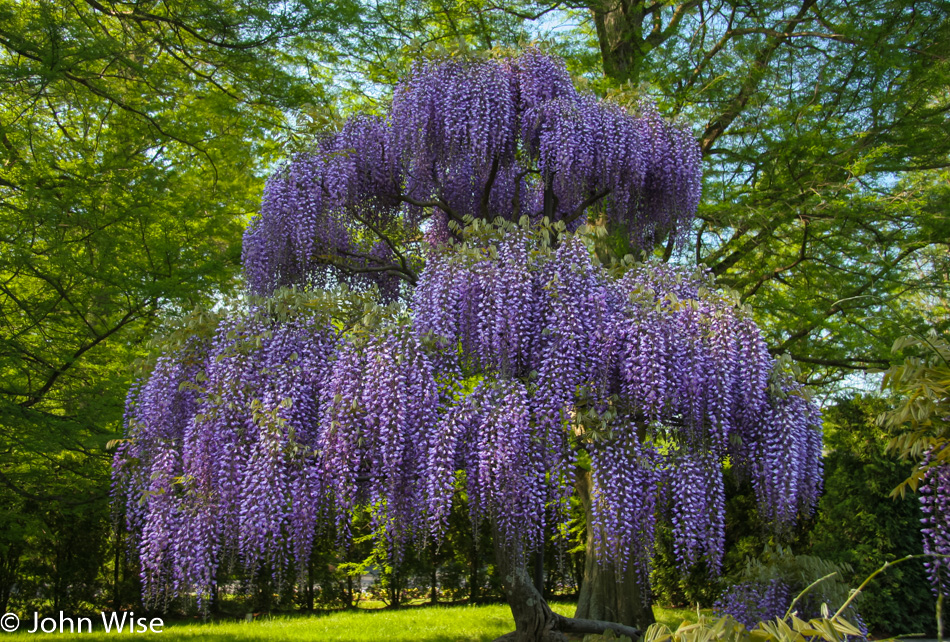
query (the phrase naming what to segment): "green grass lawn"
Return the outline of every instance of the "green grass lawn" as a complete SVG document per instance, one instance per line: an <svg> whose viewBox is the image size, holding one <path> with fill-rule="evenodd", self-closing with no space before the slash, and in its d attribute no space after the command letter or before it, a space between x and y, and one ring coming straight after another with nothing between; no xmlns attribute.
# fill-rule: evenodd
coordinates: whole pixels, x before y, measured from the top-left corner
<svg viewBox="0 0 950 642"><path fill-rule="evenodd" d="M253 622L169 623L159 637L164 642L230 641L271 642L288 639L297 642L377 642L383 640L398 642L452 642L489 641L513 629L513 622L507 605L497 605L413 607L400 610L367 609L302 616L279 616L264 618ZM683 619L695 621L696 613L685 609L669 610L655 607L656 618L675 629ZM147 633L131 635L127 632L107 634L100 630L80 635L83 641L104 642L121 637L154 637L159 634ZM573 614L575 603L554 601L551 605L556 612L569 616ZM21 631L15 634L0 635L1 640L26 640L36 636ZM43 634L42 639L54 640L79 635L78 634ZM30 629L34 625L31 621L22 623Z"/></svg>

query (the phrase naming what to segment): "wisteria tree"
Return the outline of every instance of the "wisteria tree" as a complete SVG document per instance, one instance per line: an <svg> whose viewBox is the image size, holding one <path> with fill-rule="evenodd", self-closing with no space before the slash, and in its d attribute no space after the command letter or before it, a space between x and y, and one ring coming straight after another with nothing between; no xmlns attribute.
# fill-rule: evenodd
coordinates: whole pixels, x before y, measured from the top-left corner
<svg viewBox="0 0 950 642"><path fill-rule="evenodd" d="M519 640L561 640L566 632L632 631L650 622L649 573L657 522L671 522L677 559L684 570L699 562L717 573L724 550L723 466L732 466L751 478L763 515L780 530L814 507L821 479L819 416L800 386L774 363L751 317L706 274L659 263L600 262L597 238L621 233L631 248L645 249L687 233L699 199L699 152L690 137L645 106L638 115L576 92L561 63L532 49L514 60L440 60L419 65L397 90L387 118L356 117L277 173L268 183L262 210L245 235L245 272L252 295L246 308L173 345L129 399L126 440L115 457L116 482L141 554L145 592L153 598L193 591L206 600L214 588L217 569L230 562L283 574L306 563L316 533L333 531L345 541L355 510L369 510L380 541L397 564L403 550L442 538L458 488L465 488L472 520L489 522ZM587 573L576 619L551 612L529 572L529 555L568 524L571 498L579 498L587 523ZM323 289L373 293L390 302L381 321L358 326L333 318Z"/></svg>

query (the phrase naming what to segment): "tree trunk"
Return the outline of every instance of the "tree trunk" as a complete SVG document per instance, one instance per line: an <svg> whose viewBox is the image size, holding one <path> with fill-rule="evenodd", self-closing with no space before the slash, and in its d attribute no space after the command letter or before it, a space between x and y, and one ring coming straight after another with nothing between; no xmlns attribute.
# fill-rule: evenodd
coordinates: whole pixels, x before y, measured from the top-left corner
<svg viewBox="0 0 950 642"><path fill-rule="evenodd" d="M8 611L9 601L13 587L17 580L19 575L20 560L22 552L19 543L15 543L8 546L7 550L0 556L0 609L4 612Z"/></svg>
<svg viewBox="0 0 950 642"><path fill-rule="evenodd" d="M472 545L470 551L469 596L469 602L474 605L479 597L479 572L480 557L478 547L478 529L472 524Z"/></svg>
<svg viewBox="0 0 950 642"><path fill-rule="evenodd" d="M315 591L314 587L315 583L315 563L312 554L308 565L306 598L308 611L313 611L315 603Z"/></svg>
<svg viewBox="0 0 950 642"><path fill-rule="evenodd" d="M516 630L500 638L495 642L567 642L566 633L586 634L590 633L599 634L608 630L637 640L641 631L618 623L564 617L554 613L535 586L527 567L525 551L519 543L507 543L496 527L493 531L497 567L502 578L508 602L515 622Z"/></svg>
<svg viewBox="0 0 950 642"><path fill-rule="evenodd" d="M590 471L579 471L576 487L587 517L587 542L584 573L575 617L587 619L615 622L643 630L655 622L650 601L644 594L638 582L638 573L632 564L628 564L626 571L618 578L619 572L615 565L598 559L593 546L594 535L591 514L591 502L590 498L591 476Z"/></svg>
<svg viewBox="0 0 950 642"><path fill-rule="evenodd" d="M506 596L514 618L516 631L499 639L521 642L566 642L567 638L561 633L555 630L556 617L536 587L525 562L525 552L520 544L506 543L503 535L495 528L493 532L497 566L504 585Z"/></svg>
<svg viewBox="0 0 950 642"><path fill-rule="evenodd" d="M532 580L535 587L540 594L545 595L544 549L542 548L532 554Z"/></svg>
<svg viewBox="0 0 950 642"><path fill-rule="evenodd" d="M595 25L602 56L604 75L620 83L632 82L636 84L639 80L642 63L649 52L653 47L646 42L643 33L643 22L646 15L645 3L637 0L593 0L588 3Z"/></svg>
<svg viewBox="0 0 950 642"><path fill-rule="evenodd" d="M114 564L113 575L113 610L117 613L121 611L120 582L120 571L122 547L122 530L118 527L113 529L114 539L114 551L113 560Z"/></svg>

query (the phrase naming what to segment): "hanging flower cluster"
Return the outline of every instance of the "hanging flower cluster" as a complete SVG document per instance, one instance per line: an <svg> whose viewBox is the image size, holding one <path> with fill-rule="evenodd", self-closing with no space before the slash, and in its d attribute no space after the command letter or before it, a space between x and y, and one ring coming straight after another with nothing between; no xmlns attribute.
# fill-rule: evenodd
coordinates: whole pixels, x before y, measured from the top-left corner
<svg viewBox="0 0 950 642"><path fill-rule="evenodd" d="M756 629L762 622L773 622L777 619L783 619L792 603L796 599L793 612L799 619L808 620L823 618L823 605L831 608L832 613L841 603L840 595L829 594L819 585L802 595L806 585L802 583L800 577L793 581L786 577L767 580L753 580L740 582L732 585L713 605L714 613L718 616L729 615L750 630ZM852 603L845 610L843 615L847 622L853 625L861 632L861 636L845 636L845 640L867 640L868 628L862 617Z"/></svg>
<svg viewBox="0 0 950 642"><path fill-rule="evenodd" d="M748 313L715 288L710 275L662 265L604 267L596 261L583 234L573 235L590 212L623 228L639 248L686 229L699 201L699 151L694 141L646 107L638 116L576 92L561 62L530 50L514 60L455 60L421 63L397 89L387 118L357 117L271 177L261 210L245 232L244 270L251 291L258 294L326 289L342 283L359 290L370 280L385 300L398 298L401 278L414 284L408 316L371 332L353 332L308 307L276 315L265 305L225 318L207 340L194 337L159 359L151 376L129 395L125 441L115 456L115 483L141 554L145 591L154 597L195 590L202 599L213 591L218 568L227 561L279 573L305 564L321 526L346 538L354 511L369 507L374 529L395 562L409 544L444 536L455 496L463 484L474 520L489 520L506 551L539 548L553 527L565 525L578 471L590 463L590 520L599 557L648 578L658 518L671 520L676 556L684 569L702 560L715 573L724 555L722 466L728 460L752 479L764 514L780 529L814 507L821 483L819 414L797 384L781 375Z"/></svg>
<svg viewBox="0 0 950 642"><path fill-rule="evenodd" d="M780 528L814 507L821 482L819 414L797 385L779 374L749 316L714 288L708 275L660 264L610 271L596 263L582 236L565 236L553 247L526 222L432 254L414 292L410 318L375 331L337 335L317 313L279 321L255 310L222 321L211 340L196 340L159 360L151 377L130 396L127 441L116 456L117 485L126 498L130 527L138 535L147 590L153 596L194 587L203 595L213 588L216 569L229 553L252 570L263 563L277 570L306 560L323 515L344 538L355 510L370 506L375 529L396 562L407 545L442 536L460 483L465 485L473 518L490 520L501 538L530 548L541 546L551 528L565 523L581 455L590 461L592 540L601 558L648 573L658 519L670 519L677 559L684 570L702 560L713 573L720 569L724 543L723 465L727 457L753 479L763 513Z"/></svg>
<svg viewBox="0 0 950 642"><path fill-rule="evenodd" d="M769 581L753 581L734 584L717 600L713 607L714 611L717 615L730 615L749 630L756 628L760 622L770 622L783 617L796 594L788 584L781 579L773 579Z"/></svg>
<svg viewBox="0 0 950 642"><path fill-rule="evenodd" d="M929 558L925 563L935 595L950 596L950 531L950 465L938 464L927 469L923 482L920 487L920 497L922 514L924 552L932 555L941 556Z"/></svg>
<svg viewBox="0 0 950 642"><path fill-rule="evenodd" d="M780 529L814 508L820 488L820 416L799 386L776 370L759 332L747 315L714 289L708 275L660 265L635 267L616 279L596 264L578 236L552 249L536 244L528 232L511 228L496 244L470 245L431 257L413 298L414 331L436 339L443 367L462 376L484 376L528 383L531 420L549 478L547 502L570 496L577 448L589 451L593 467L595 532L603 534L594 545L614 547L617 559L647 560L651 557L655 516L664 510L672 521L676 554L684 568L704 558L713 572L720 567L724 543L724 495L721 466L728 457L752 479L765 515ZM665 486L668 508L659 505L659 486Z"/></svg>
<svg viewBox="0 0 950 642"><path fill-rule="evenodd" d="M452 59L419 63L395 90L391 112L384 118L360 116L348 121L338 133L329 135L311 152L297 156L268 181L260 214L251 222L244 239L245 276L252 291L264 295L283 285L321 285L335 281L362 283L368 278L392 297L398 293L398 278L413 280L414 268L398 248L412 247L420 237L420 222L430 242L447 240L449 220L462 223L468 217L492 220L498 216L515 221L525 214L536 221L545 216L576 230L594 205L611 221L625 226L635 246L648 247L672 233L684 231L696 211L700 193L700 151L690 134L669 124L647 105L639 116L575 90L562 62L531 48L518 58L505 60Z"/></svg>
<svg viewBox="0 0 950 642"><path fill-rule="evenodd" d="M114 458L116 490L125 497L128 526L139 538L144 594L153 599L194 589L203 600L214 588L216 571L225 556L233 557L255 572L263 563L278 571L292 562L308 561L324 490L324 477L310 462L318 443L318 399L327 370L333 336L329 328L311 316L278 323L259 310L223 321L210 340L194 339L176 351L160 358L149 380L130 394L126 416L127 440L121 444Z"/></svg>
<svg viewBox="0 0 950 642"><path fill-rule="evenodd" d="M419 526L425 522L423 481L429 470L429 438L436 438L431 429L438 420L439 396L431 365L417 340L404 329L397 329L377 337L371 337L361 345L350 342L341 343L329 373L320 424L319 467L334 500L339 527L345 532L348 526L348 518L360 503L374 507L375 530L385 533L390 550L398 556L408 542L426 534Z"/></svg>

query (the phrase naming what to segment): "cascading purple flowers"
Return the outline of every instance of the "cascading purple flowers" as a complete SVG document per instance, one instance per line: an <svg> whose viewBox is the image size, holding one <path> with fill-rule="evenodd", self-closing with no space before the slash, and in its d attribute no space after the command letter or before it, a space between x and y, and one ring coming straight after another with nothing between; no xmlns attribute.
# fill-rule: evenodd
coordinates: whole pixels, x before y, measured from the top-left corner
<svg viewBox="0 0 950 642"><path fill-rule="evenodd" d="M703 557L707 560L709 571L714 574L720 572L725 540L725 497L721 466L708 455L685 452L675 452L668 459L666 474L671 502L670 519L672 530L675 556L684 572Z"/></svg>
<svg viewBox="0 0 950 642"><path fill-rule="evenodd" d="M227 555L235 556L253 571L262 563L277 569L308 559L321 503L323 479L309 462L317 444L317 396L323 384L332 335L330 328L311 317L288 322L269 321L260 309L224 320L208 341L191 340L186 347L161 358L149 379L131 395L126 420L128 440L121 445L115 457L116 488L125 495L128 524L139 540L145 595L153 599L194 590L202 600L214 589L217 567Z"/></svg>
<svg viewBox="0 0 950 642"><path fill-rule="evenodd" d="M720 615L730 615L750 630L758 626L759 622L767 622L784 616L795 595L789 585L781 579L773 579L769 581L746 582L733 585L714 605L714 611Z"/></svg>
<svg viewBox="0 0 950 642"><path fill-rule="evenodd" d="M585 450L591 463L591 514L595 549L622 568L632 564L647 578L658 519L670 518L677 559L684 570L702 560L711 572L719 572L724 547L722 464L728 456L752 478L763 514L781 529L814 507L821 479L819 415L799 386L775 369L757 330L742 310L716 291L708 275L663 265L633 267L617 276L599 267L581 236L564 236L555 248L539 240L544 235L510 224L505 234L472 239L454 249L433 252L415 290L409 320L372 332L339 337L317 314L277 320L256 310L224 320L210 339L160 359L152 376L133 394L127 421L130 440L116 456L117 485L126 493L130 528L139 534L147 591L154 595L191 589L208 594L224 557L234 555L252 571L261 564L284 570L306 559L322 516L335 521L336 532L345 538L354 512L370 506L373 525L396 562L407 545L443 536L458 484L465 483L473 519L489 519L501 537L518 546L539 547L553 527L566 523L579 457Z"/></svg>
<svg viewBox="0 0 950 642"><path fill-rule="evenodd" d="M935 594L950 596L950 557L950 520L950 466L943 464L930 467L925 474L924 480L920 487L920 498L922 514L924 553L941 556L927 559L925 564Z"/></svg>
<svg viewBox="0 0 950 642"><path fill-rule="evenodd" d="M842 602L841 598L834 599L823 591L821 585L815 586L805 594L801 595L807 583L803 583L801 575L793 578L786 575L778 578L746 580L733 585L712 605L716 616L730 615L749 630L755 629L762 623L784 618L796 597L800 598L794 605L794 613L800 618L806 620L822 618L822 604L828 605L833 610ZM868 630L863 619L852 603L844 612L844 617L861 632L861 636L844 636L844 640L867 640Z"/></svg>
<svg viewBox="0 0 950 642"><path fill-rule="evenodd" d="M283 286L323 286L337 282L345 282L355 286L369 279L385 290L395 278L392 252L385 240L399 228L418 223L413 211L403 210L397 196L400 177L389 123L374 117L359 117L351 120L337 133L320 141L314 151L299 155L273 175L266 185L260 214L252 220L245 233L243 248L244 273L251 291L266 295Z"/></svg>
<svg viewBox="0 0 950 642"><path fill-rule="evenodd" d="M438 420L439 396L431 365L415 337L404 327L369 339L361 346L349 343L342 344L328 377L323 414L318 425L322 428L319 442L321 471L333 491L339 523L346 530L348 516L361 501L374 507L374 527L383 532L396 560L407 543L425 536L425 530L418 527L426 521L424 476L429 470L429 430ZM361 488L366 491L362 497L356 491Z"/></svg>
<svg viewBox="0 0 950 642"><path fill-rule="evenodd" d="M658 519L670 518L677 558L684 570L701 560L718 573L724 547L722 467L727 459L751 476L764 514L780 529L814 507L821 483L819 415L798 385L779 371L749 314L717 290L709 274L659 264L604 269L579 230L589 212L627 232L640 249L686 229L699 201L699 150L688 134L664 121L647 105L638 116L575 91L563 63L532 49L513 60L452 60L421 63L396 90L388 117L356 117L270 177L261 210L244 235L244 272L251 293L264 294L346 286L361 292L371 283L383 301L408 300L409 312L372 330L334 321L314 311L276 314L264 305L223 319L209 338L195 337L159 359L150 377L129 394L125 441L115 456L115 485L141 553L145 594L155 597L196 591L202 601L212 593L220 565L235 560L253 574L265 566L279 575L307 563L314 537L326 525L345 541L355 512L368 508L375 532L396 564L407 546L443 536L457 491L464 483L473 520L489 520L506 550L538 549L555 526L565 526L578 472L590 461L591 547L621 570L633 565L647 581Z"/></svg>
<svg viewBox="0 0 950 642"><path fill-rule="evenodd" d="M658 454L651 445L638 443L637 435L628 433L622 437L590 448L593 488L591 494L591 517L594 527L594 541L587 543L598 551L598 559L613 560L621 570L632 564L643 578L649 577L651 555L655 538L658 490L661 477Z"/></svg>
<svg viewBox="0 0 950 642"><path fill-rule="evenodd" d="M609 221L623 225L637 247L648 247L672 233L683 232L696 212L700 193L700 149L688 133L665 122L650 105L638 116L575 90L562 62L531 48L518 58L506 60L452 59L420 62L395 90L391 112L386 118L359 116L348 121L340 131L323 138L312 152L299 155L269 179L260 214L249 224L244 243L244 273L251 291L266 295L279 286L375 283L389 300L399 295L398 279L414 282L418 265L407 257L419 255L420 224L425 218L429 241L446 240L449 220L459 225L468 217L492 220L499 216L515 222L521 218L563 220L572 231L582 224L590 207L601 207Z"/></svg>
<svg viewBox="0 0 950 642"><path fill-rule="evenodd" d="M684 569L703 558L713 573L720 569L724 545L722 461L740 451L742 466L753 479L765 515L780 529L814 507L820 487L820 416L798 386L776 371L754 324L729 299L716 293L708 276L668 266L638 266L616 280L592 262L591 253L576 236L555 249L533 246L531 232L510 229L501 240L433 256L413 296L415 331L432 336L460 373L529 382L531 424L548 474L545 498L549 503L570 495L577 448L589 450L593 467L593 518L603 548L608 543L637 565L651 557L658 485L665 484L677 556ZM587 426L579 418L599 415L612 418L605 429ZM667 458L649 456L657 439L673 445ZM454 431L453 444L468 443ZM646 461L652 461L652 474L642 470ZM460 415L453 415L451 426L458 426Z"/></svg>

